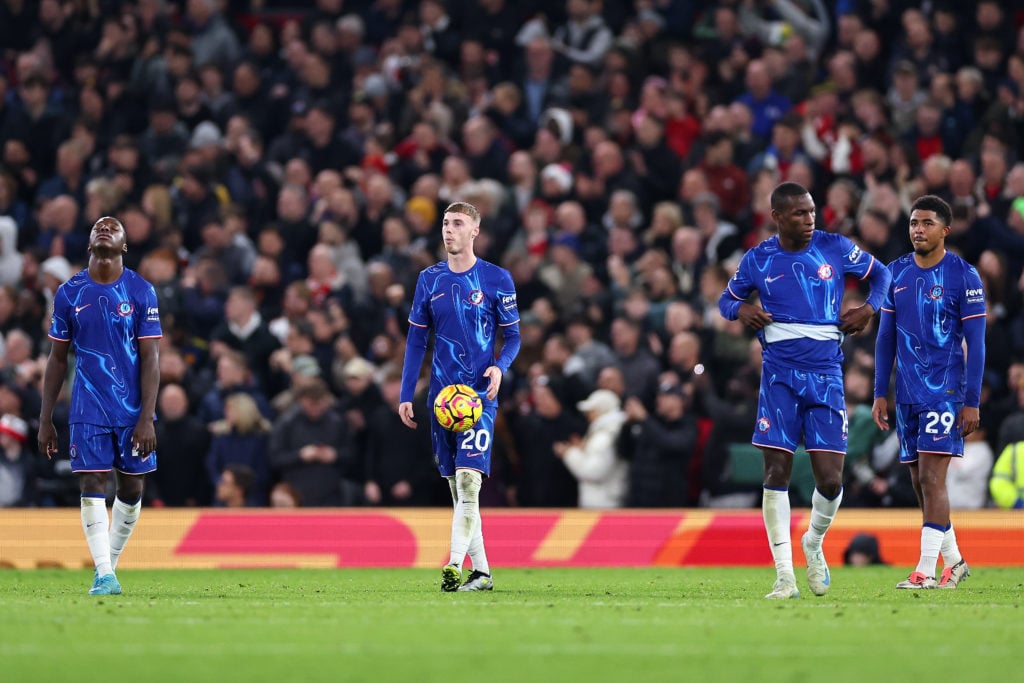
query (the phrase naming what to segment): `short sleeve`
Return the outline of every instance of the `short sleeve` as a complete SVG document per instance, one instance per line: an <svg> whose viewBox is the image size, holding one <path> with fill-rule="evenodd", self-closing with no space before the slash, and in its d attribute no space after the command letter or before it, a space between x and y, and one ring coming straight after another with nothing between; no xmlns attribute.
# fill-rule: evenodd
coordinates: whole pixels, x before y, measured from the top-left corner
<svg viewBox="0 0 1024 683"><path fill-rule="evenodd" d="M61 285L58 289L54 297L54 308L51 318L51 323L48 332L49 337L57 341L70 342L72 338L72 333L71 324L73 307L67 294L66 285Z"/></svg>

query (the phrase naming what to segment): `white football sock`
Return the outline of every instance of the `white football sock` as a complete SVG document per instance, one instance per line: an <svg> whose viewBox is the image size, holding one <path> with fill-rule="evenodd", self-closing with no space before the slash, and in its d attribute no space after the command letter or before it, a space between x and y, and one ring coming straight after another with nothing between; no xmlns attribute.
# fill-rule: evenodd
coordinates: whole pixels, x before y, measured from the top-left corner
<svg viewBox="0 0 1024 683"><path fill-rule="evenodd" d="M469 556L474 569L490 576L489 566L484 545L482 531L482 518L476 529L469 544L467 553ZM458 498L457 488L454 477L450 477L448 480L453 500L453 505L457 506Z"/></svg>
<svg viewBox="0 0 1024 683"><path fill-rule="evenodd" d="M480 525L479 500L479 494L482 482L482 474L473 470L463 469L456 472L455 480L458 499L454 508L452 527L450 558L449 563L457 566L461 569L474 536L479 533ZM479 542L482 549L482 535Z"/></svg>
<svg viewBox="0 0 1024 683"><path fill-rule="evenodd" d="M141 498L132 504L126 503L116 496L112 508L109 536L111 569L116 570L119 558L126 544L134 529L141 512Z"/></svg>
<svg viewBox="0 0 1024 683"><path fill-rule="evenodd" d="M957 542L956 535L951 522L944 532L941 548L941 553L945 567L954 565L963 560L962 554L959 550Z"/></svg>
<svg viewBox="0 0 1024 683"><path fill-rule="evenodd" d="M790 502L787 489L778 490L765 487L763 491L762 509L765 526L778 577L789 579L795 583L792 554L791 532L790 527L791 513Z"/></svg>
<svg viewBox="0 0 1024 683"><path fill-rule="evenodd" d="M812 495L812 508L808 531L808 537L814 548L820 549L825 535L831 524L841 503L843 492L842 487L834 499L828 499L815 488Z"/></svg>
<svg viewBox="0 0 1024 683"><path fill-rule="evenodd" d="M110 548L107 510L104 496L94 496L82 495L81 500L81 519L87 542L98 576L102 576L113 573L110 557Z"/></svg>
<svg viewBox="0 0 1024 683"><path fill-rule="evenodd" d="M934 578L938 558L944 535L944 531L933 526L926 524L922 527L921 538L921 554L920 559L915 571L922 573L926 576Z"/></svg>

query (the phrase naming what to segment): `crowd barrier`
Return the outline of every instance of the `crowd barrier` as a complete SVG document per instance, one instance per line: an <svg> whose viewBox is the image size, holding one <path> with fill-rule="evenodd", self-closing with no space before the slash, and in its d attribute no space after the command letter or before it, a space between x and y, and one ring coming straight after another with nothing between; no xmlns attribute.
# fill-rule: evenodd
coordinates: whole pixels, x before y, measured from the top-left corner
<svg viewBox="0 0 1024 683"><path fill-rule="evenodd" d="M237 509L145 509L119 568L436 567L447 562L451 514L450 509ZM541 509L537 510L484 509L484 535L491 565L509 567L716 566L770 566L772 562L766 542L760 510L719 510L697 509L605 511ZM39 567L92 568L77 509L0 509L0 566L26 569ZM885 562L896 565L913 565L918 559L921 520L919 510L872 510L842 509L826 538L825 555L830 564L841 564L844 549L855 534L865 532L877 535ZM1024 511L981 510L953 514L960 546L972 565L1024 565ZM795 539L807 526L809 509L793 510L792 525Z"/></svg>

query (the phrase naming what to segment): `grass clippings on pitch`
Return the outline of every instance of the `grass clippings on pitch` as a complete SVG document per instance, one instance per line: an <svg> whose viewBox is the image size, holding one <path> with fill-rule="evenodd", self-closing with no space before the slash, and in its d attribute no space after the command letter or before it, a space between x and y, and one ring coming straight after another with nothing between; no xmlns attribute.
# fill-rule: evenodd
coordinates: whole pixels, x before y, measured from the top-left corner
<svg viewBox="0 0 1024 683"><path fill-rule="evenodd" d="M122 571L119 577L126 593L119 596L88 596L92 572L53 570L0 572L0 678L8 683L121 679L185 683L247 681L425 682L467 680L479 683L506 681L794 681L1009 680L1024 680L1020 666L1024 637L1024 568L978 568L958 590L896 591L893 586L907 574L908 568L875 567L860 569L834 568L832 593L822 599L811 595L798 568L802 599L781 602L764 600L774 577L771 569L495 569L495 592L440 593L437 570L288 570Z"/></svg>

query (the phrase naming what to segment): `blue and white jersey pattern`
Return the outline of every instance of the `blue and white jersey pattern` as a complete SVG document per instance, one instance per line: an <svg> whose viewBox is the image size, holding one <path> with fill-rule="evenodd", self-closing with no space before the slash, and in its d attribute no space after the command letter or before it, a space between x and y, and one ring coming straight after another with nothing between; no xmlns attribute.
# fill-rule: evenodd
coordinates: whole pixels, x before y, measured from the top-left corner
<svg viewBox="0 0 1024 683"><path fill-rule="evenodd" d="M889 264L893 278L881 315L894 315L896 332L896 374L895 397L897 404L927 404L946 401L961 402L965 400L966 379L964 349L964 320L986 316L986 302L983 286L977 270L957 255L948 252L938 264L925 270L916 265L913 254L906 254Z"/></svg>
<svg viewBox="0 0 1024 683"><path fill-rule="evenodd" d="M876 259L844 236L815 230L807 247L797 252L786 251L775 235L747 252L725 291L738 302L745 302L752 292L758 292L762 308L772 315L773 322L757 333L764 346L765 364L778 363L784 366L828 374L841 374L842 353L840 346L843 336L839 329L841 310L847 274L866 279L876 265Z"/></svg>
<svg viewBox="0 0 1024 683"><path fill-rule="evenodd" d="M516 324L519 320L516 294L512 277L507 270L478 258L473 267L462 273L452 273L447 262L441 262L422 271L419 276L409 317L410 324L422 328L432 328L435 334L429 398L431 404L440 389L450 384L463 383L473 387L485 402L488 379L482 373L495 363L495 351L498 328Z"/></svg>
<svg viewBox="0 0 1024 683"><path fill-rule="evenodd" d="M90 278L87 270L80 271L59 287L54 300L54 310L48 335L52 340L70 342L75 356L75 375L72 390L69 422L91 424L110 427L136 425L141 411L141 388L139 361L139 339L162 338L157 296L152 285L132 270L125 268L122 276L113 284L98 284Z"/></svg>

